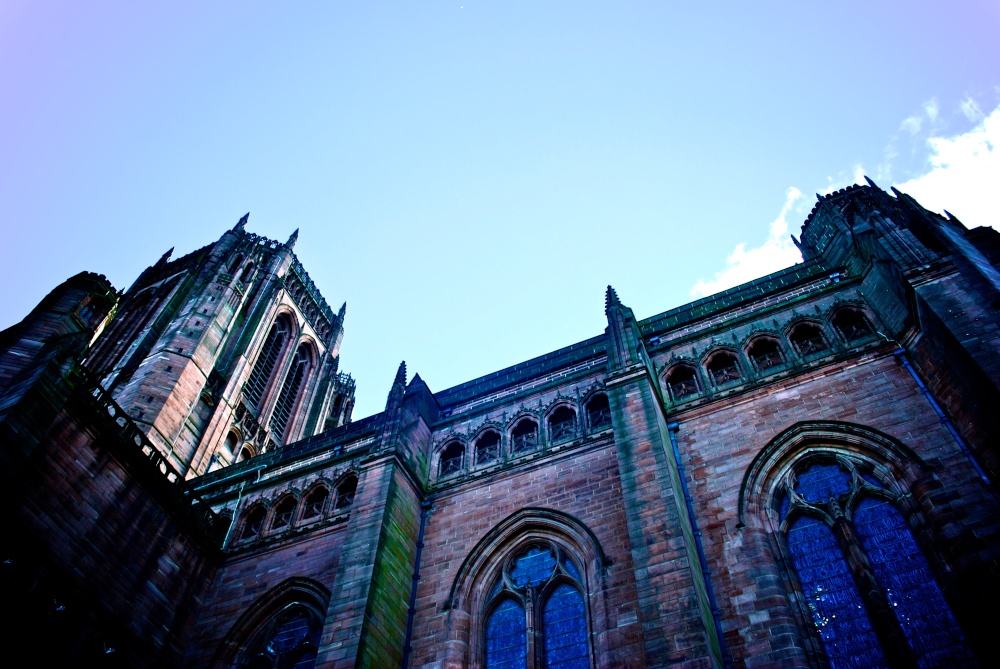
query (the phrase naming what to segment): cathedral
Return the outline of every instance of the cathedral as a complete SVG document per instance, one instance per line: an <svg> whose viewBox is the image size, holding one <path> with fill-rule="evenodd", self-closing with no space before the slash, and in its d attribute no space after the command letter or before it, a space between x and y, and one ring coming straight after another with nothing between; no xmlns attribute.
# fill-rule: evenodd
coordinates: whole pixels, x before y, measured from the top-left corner
<svg viewBox="0 0 1000 669"><path fill-rule="evenodd" d="M643 320L610 285L604 297L605 332L452 388L434 389L400 363L381 413L352 421L355 379L339 369L346 308L332 309L294 253L298 232L284 243L251 233L246 215L212 244L174 259L170 250L123 291L98 274L80 273L58 286L21 322L0 333L0 498L8 523L0 549L0 580L9 617L0 634L36 666L470 669L987 667L991 662L1000 571L1000 234L930 212L905 193L884 191L870 181L819 198L796 239L804 262Z"/></svg>

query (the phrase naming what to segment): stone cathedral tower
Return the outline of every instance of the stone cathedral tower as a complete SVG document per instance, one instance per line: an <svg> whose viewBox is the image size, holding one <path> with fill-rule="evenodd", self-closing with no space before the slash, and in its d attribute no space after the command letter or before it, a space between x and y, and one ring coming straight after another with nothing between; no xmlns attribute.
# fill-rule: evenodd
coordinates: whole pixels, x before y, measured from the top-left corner
<svg viewBox="0 0 1000 669"><path fill-rule="evenodd" d="M171 261L169 250L123 294L112 317L92 347L85 363L176 470L188 478L237 462L350 421L354 389L354 379L338 370L346 304L334 314L293 252L298 230L283 244L245 231L248 214L216 242Z"/></svg>

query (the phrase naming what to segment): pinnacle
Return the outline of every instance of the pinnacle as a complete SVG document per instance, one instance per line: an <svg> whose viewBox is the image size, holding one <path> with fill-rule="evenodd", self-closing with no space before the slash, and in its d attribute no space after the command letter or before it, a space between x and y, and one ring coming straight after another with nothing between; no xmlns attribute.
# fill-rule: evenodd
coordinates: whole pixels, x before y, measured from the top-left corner
<svg viewBox="0 0 1000 669"><path fill-rule="evenodd" d="M296 228L291 235L286 243L287 248L293 248L298 238L299 232L299 228Z"/></svg>
<svg viewBox="0 0 1000 669"><path fill-rule="evenodd" d="M406 384L406 377L407 373L405 361L401 361L394 380L394 384Z"/></svg>
<svg viewBox="0 0 1000 669"><path fill-rule="evenodd" d="M614 288L610 285L608 285L606 295L606 309L612 306L620 306L621 303Z"/></svg>
<svg viewBox="0 0 1000 669"><path fill-rule="evenodd" d="M242 216L234 227L234 231L243 230L248 221L249 216L251 212L248 212Z"/></svg>

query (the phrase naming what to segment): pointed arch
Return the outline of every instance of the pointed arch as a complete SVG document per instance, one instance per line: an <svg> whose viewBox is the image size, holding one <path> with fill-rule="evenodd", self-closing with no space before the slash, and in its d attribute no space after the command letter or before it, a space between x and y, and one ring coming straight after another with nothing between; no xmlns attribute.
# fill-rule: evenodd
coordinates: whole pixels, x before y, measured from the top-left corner
<svg viewBox="0 0 1000 669"><path fill-rule="evenodd" d="M610 628L604 590L605 570L609 563L598 539L588 527L573 516L551 509L528 507L513 513L484 535L469 552L458 569L445 604L452 628L450 634L464 642L446 647L446 662L476 668L487 666L487 647L496 641L489 630L498 612L514 620L530 607L528 644L541 644L528 652L528 657L541 658L545 652L546 615L551 626L557 619L569 617L568 626L585 634L586 647L579 651L590 667L592 659L598 667L608 665L606 632ZM535 590L534 600L520 591L530 582ZM513 601L517 606L503 604Z"/></svg>
<svg viewBox="0 0 1000 669"><path fill-rule="evenodd" d="M248 666L258 654L263 653L270 633L283 615L301 615L305 617L308 628L305 639L300 643L301 648L291 648L289 653L313 651L308 646L318 646L318 634L322 627L330 597L330 591L318 582L308 578L292 577L279 584L257 599L240 617L228 632L216 653L212 666L219 669Z"/></svg>

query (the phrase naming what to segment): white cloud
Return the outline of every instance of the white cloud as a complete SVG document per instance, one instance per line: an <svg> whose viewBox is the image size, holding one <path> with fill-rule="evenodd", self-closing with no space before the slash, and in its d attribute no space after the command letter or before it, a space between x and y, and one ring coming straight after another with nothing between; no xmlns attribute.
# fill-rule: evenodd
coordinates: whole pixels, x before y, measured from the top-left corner
<svg viewBox="0 0 1000 669"><path fill-rule="evenodd" d="M738 244L727 260L727 266L723 271L716 273L714 278L710 280L699 279L689 293L694 297L703 297L760 277L801 261L801 255L789 237L787 217L793 206L803 195L798 189L791 187L786 194L786 200L779 215L770 225L769 238L759 247L748 249L744 243Z"/></svg>
<svg viewBox="0 0 1000 669"><path fill-rule="evenodd" d="M978 110L981 120L971 131L951 137L930 137L927 141L930 170L896 187L900 190L912 196L926 208L937 211L947 209L955 214L968 227L987 226L1000 227L1000 206L996 197L1000 189L1000 152L996 149L1000 143L1000 105L987 116L983 116L977 104L970 99L962 103L962 110L966 117Z"/></svg>
<svg viewBox="0 0 1000 669"><path fill-rule="evenodd" d="M967 132L949 137L933 135L934 127L943 123L937 101L933 99L923 105L923 114L907 117L901 127L915 135L929 121L922 146L927 155L923 173L897 186L899 190L913 196L923 206L934 211L949 210L969 228L985 225L1000 228L1000 206L997 195L1000 187L1000 105L986 116L973 98L967 98L960 103L961 114L977 125ZM761 246L749 249L741 242L727 259L725 268L711 280L699 279L689 293L694 297L706 296L757 278L801 261L801 256L789 238L787 217L803 194L793 186L787 191L785 203L777 219L771 223L769 237ZM824 196L852 183L865 184L864 174L873 175L878 183L892 183L893 162L901 156L891 143L885 150L885 162L877 166L873 173L860 164L834 178L829 176L827 186L819 191Z"/></svg>
<svg viewBox="0 0 1000 669"><path fill-rule="evenodd" d="M900 128L912 135L914 135L920 131L923 123L923 117L915 115L906 118L901 124Z"/></svg>
<svg viewBox="0 0 1000 669"><path fill-rule="evenodd" d="M937 120L939 113L939 106L936 99L933 98L923 104L923 110L932 123Z"/></svg>
<svg viewBox="0 0 1000 669"><path fill-rule="evenodd" d="M977 123L983 120L985 116L976 100L970 97L966 97L960 104L961 111L970 122Z"/></svg>

